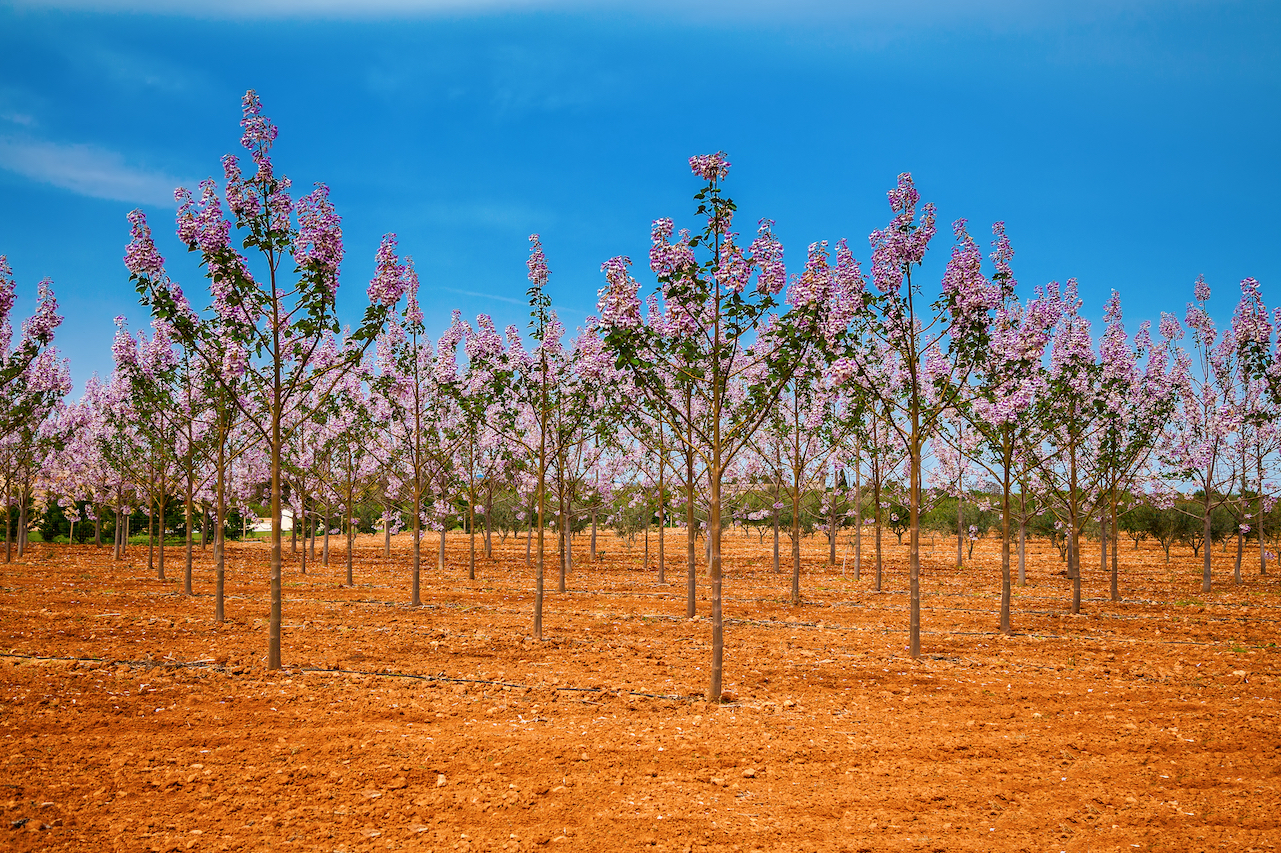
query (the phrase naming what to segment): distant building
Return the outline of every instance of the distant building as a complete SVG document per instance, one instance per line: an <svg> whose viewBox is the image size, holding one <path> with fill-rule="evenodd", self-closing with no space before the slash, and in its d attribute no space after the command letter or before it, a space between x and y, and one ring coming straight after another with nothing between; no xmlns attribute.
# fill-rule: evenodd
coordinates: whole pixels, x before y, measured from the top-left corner
<svg viewBox="0 0 1281 853"><path fill-rule="evenodd" d="M250 531L254 533L269 533L273 527L270 519L264 519L259 521L250 527ZM283 532L291 531L293 527L293 518L292 511L286 508L282 508L282 520L281 524Z"/></svg>

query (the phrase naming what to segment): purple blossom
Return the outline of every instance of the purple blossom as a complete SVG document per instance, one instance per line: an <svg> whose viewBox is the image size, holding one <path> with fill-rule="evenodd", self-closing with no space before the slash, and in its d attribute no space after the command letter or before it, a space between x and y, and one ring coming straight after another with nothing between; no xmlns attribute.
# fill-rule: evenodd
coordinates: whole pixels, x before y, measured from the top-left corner
<svg viewBox="0 0 1281 853"><path fill-rule="evenodd" d="M758 232L749 249L753 263L757 270L757 291L764 294L776 295L783 290L787 282L783 245L773 234L772 229L774 222L768 219L761 219L758 224Z"/></svg>
<svg viewBox="0 0 1281 853"><path fill-rule="evenodd" d="M0 255L0 323L8 323L9 315L16 300L16 283L10 266L7 261L7 256Z"/></svg>
<svg viewBox="0 0 1281 853"><path fill-rule="evenodd" d="M222 162L226 184L226 196L229 208L238 219L247 219L257 216L261 210L260 201L254 187L243 179L238 160L234 155L228 154L222 158Z"/></svg>
<svg viewBox="0 0 1281 853"><path fill-rule="evenodd" d="M714 154L693 156L688 159L693 174L711 183L722 181L726 178L731 164L723 151L719 151Z"/></svg>
<svg viewBox="0 0 1281 853"><path fill-rule="evenodd" d="M46 277L38 284L37 309L22 325L23 339L36 341L43 345L49 344L53 339L54 331L61 323L63 318L57 313L57 301L52 290L52 280Z"/></svg>
<svg viewBox="0 0 1281 853"><path fill-rule="evenodd" d="M423 314L418 299L418 292L420 284L412 257L408 255L405 260L405 279L407 299L405 314L406 321L414 325L421 326L423 322Z"/></svg>
<svg viewBox="0 0 1281 853"><path fill-rule="evenodd" d="M601 271L605 273L607 285L599 290L597 307L600 314L600 322L603 327L639 328L641 326L640 303L638 296L639 283L630 276L628 269L631 264L631 259L624 256L617 256L602 264Z"/></svg>
<svg viewBox="0 0 1281 853"><path fill-rule="evenodd" d="M916 222L916 205L920 199L909 173L901 173L897 186L887 194L895 215L888 228L872 232L869 238L873 250L872 263L872 279L883 294L898 293L909 266L921 263L929 243L936 231L936 211L933 204L925 204L920 219Z"/></svg>
<svg viewBox="0 0 1281 853"><path fill-rule="evenodd" d="M376 254L376 272L367 289L367 295L370 303L386 306L395 305L407 288L405 268L400 262L396 251L398 243L395 233L390 233L383 236L379 249Z"/></svg>
<svg viewBox="0 0 1281 853"><path fill-rule="evenodd" d="M332 297L336 294L340 266L344 253L341 220L329 198L329 189L324 183L317 183L313 191L300 199L297 205L299 231L294 253L296 263L301 267L311 267L322 275Z"/></svg>
<svg viewBox="0 0 1281 853"><path fill-rule="evenodd" d="M542 248L539 235L535 233L530 235L528 239L531 245L529 257L527 261L528 279L533 287L538 288L544 287L548 280L550 272L548 268L545 255Z"/></svg>
<svg viewBox="0 0 1281 853"><path fill-rule="evenodd" d="M157 250L144 213L138 208L129 213L127 218L131 224L131 240L127 247L125 258L125 265L132 275L149 278L157 278L163 273L164 259Z"/></svg>
<svg viewBox="0 0 1281 853"><path fill-rule="evenodd" d="M1207 302L1210 298L1211 294L1210 288L1203 275L1198 275L1194 287L1194 300L1201 303Z"/></svg>
<svg viewBox="0 0 1281 853"><path fill-rule="evenodd" d="M270 182L273 176L269 151L277 136L278 130L267 116L262 115L262 104L255 91L251 89L247 91L242 100L242 146L249 151L258 167L258 172L255 179L265 185Z"/></svg>

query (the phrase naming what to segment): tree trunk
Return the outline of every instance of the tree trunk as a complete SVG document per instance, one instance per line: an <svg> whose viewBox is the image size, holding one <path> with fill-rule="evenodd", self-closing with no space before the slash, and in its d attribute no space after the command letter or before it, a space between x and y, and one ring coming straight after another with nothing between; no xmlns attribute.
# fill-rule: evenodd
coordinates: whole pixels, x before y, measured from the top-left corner
<svg viewBox="0 0 1281 853"><path fill-rule="evenodd" d="M324 568L328 568L329 564L330 549L329 545L330 531L330 521L332 514L332 505L326 501L325 507L324 528L324 534L322 552L322 560Z"/></svg>
<svg viewBox="0 0 1281 853"><path fill-rule="evenodd" d="M694 459L691 444L687 444L686 457L686 483L687 565L686 616L691 619L696 615L695 599L696 595L696 582L695 565L696 559L694 489ZM691 409L687 404L687 417Z"/></svg>
<svg viewBox="0 0 1281 853"><path fill-rule="evenodd" d="M1003 477L1002 484L1002 587L1000 621L999 631L1008 636L1012 634L1010 614L1012 592L1011 587L1011 529L1010 516L1011 510L1010 501L1011 487L1012 438L1009 434L1009 427L1003 428L1002 466Z"/></svg>
<svg viewBox="0 0 1281 853"><path fill-rule="evenodd" d="M772 510L773 552L773 570L775 574L781 573L780 549L780 515L778 507L776 505ZM776 489L775 499L775 503L777 503L778 494Z"/></svg>
<svg viewBox="0 0 1281 853"><path fill-rule="evenodd" d="M854 569L854 580L859 582L861 574L861 556L862 506L861 483L861 467L859 455L856 450L855 459L855 515L854 550L855 554Z"/></svg>
<svg viewBox="0 0 1281 853"><path fill-rule="evenodd" d="M794 607L800 604L800 579L801 555L800 538L801 534L800 519L800 506L801 480L799 467L793 467L791 551L792 555L792 572L791 603Z"/></svg>
<svg viewBox="0 0 1281 853"><path fill-rule="evenodd" d="M835 466L833 466L833 479L829 509L829 550L828 563L829 567L834 567L836 562L836 541L837 519L836 509L837 497L837 478Z"/></svg>
<svg viewBox="0 0 1281 853"><path fill-rule="evenodd" d="M1018 585L1026 588L1026 523L1027 519L1026 510L1026 488L1020 483L1020 506L1018 552Z"/></svg>
<svg viewBox="0 0 1281 853"><path fill-rule="evenodd" d="M223 441L219 440L216 477L216 527L214 531L215 595L214 620L216 624L223 624L225 616L224 609L225 579L224 574L225 528L226 502L225 493L226 489L225 478L226 469L225 446Z"/></svg>
<svg viewBox="0 0 1281 853"><path fill-rule="evenodd" d="M665 442L664 434L660 422L659 433L659 470L658 493L658 539L657 548L658 570L658 581L661 585L666 583L665 572L665 529L666 525L665 506L665 475L666 465Z"/></svg>
<svg viewBox="0 0 1281 853"><path fill-rule="evenodd" d="M192 581L193 569L193 535L194 515L193 498L194 484L189 478L185 509L185 556L184 579L184 594L193 595Z"/></svg>
<svg viewBox="0 0 1281 853"><path fill-rule="evenodd" d="M963 555L964 528L963 513L963 504L961 496L961 483L958 477L957 508L957 556L956 565L958 569L962 567L964 562Z"/></svg>
<svg viewBox="0 0 1281 853"><path fill-rule="evenodd" d="M883 543L882 512L880 496L880 483L879 470L874 473L873 489L874 507L874 537L876 570L875 575L875 592L882 592L883 566Z"/></svg>
<svg viewBox="0 0 1281 853"><path fill-rule="evenodd" d="M1203 542L1204 546L1203 563L1202 592L1207 593L1211 592L1211 565L1212 557L1211 552L1212 528L1212 506L1210 493L1207 487L1203 503Z"/></svg>
<svg viewBox="0 0 1281 853"><path fill-rule="evenodd" d="M147 529L148 547L148 567L149 571L155 571L154 546L154 504L148 501L148 525ZM162 572L159 579L164 580ZM21 550L18 555L21 556Z"/></svg>

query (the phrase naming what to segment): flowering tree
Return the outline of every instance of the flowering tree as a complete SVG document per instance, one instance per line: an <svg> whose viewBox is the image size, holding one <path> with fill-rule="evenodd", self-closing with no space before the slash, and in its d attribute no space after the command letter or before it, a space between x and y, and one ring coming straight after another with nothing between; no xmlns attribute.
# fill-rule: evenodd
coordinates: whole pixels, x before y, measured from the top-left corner
<svg viewBox="0 0 1281 853"><path fill-rule="evenodd" d="M712 659L707 700L720 702L722 692L723 640L721 547L722 479L735 456L747 445L796 371L814 348L833 341L843 332L854 309L851 296L826 266L825 254L779 298L787 282L781 247L765 220L745 253L731 228L736 205L721 190L730 165L723 153L690 158L691 170L706 183L695 196L704 226L696 236L683 231L673 240L674 222L664 218L653 223L650 265L660 284L643 317L638 283L629 273L630 259L617 256L602 266L608 283L600 292L601 329L619 368L630 373L634 387L676 427L672 432L705 466L708 497L709 572L712 590Z"/></svg>
<svg viewBox="0 0 1281 853"><path fill-rule="evenodd" d="M1232 490L1240 478L1241 454L1234 450L1234 444L1241 439L1246 394L1245 381L1250 373L1242 369L1242 349L1234 332L1220 336L1205 307L1210 297L1210 286L1199 276L1194 287L1194 301L1188 304L1184 322L1192 333L1195 361L1180 352L1180 400L1171 430L1163 443L1162 458L1170 473L1180 480L1191 482L1199 493L1197 513L1201 522L1201 535L1205 548L1203 556L1202 592L1211 592L1211 562L1210 545L1213 540L1213 516L1215 511L1230 502Z"/></svg>
<svg viewBox="0 0 1281 853"><path fill-rule="evenodd" d="M1265 477L1265 460L1281 448L1281 432L1276 425L1281 418L1281 335L1273 349L1273 325L1261 297L1259 283L1253 277L1241 281L1241 296L1232 321L1232 334L1235 340L1244 388L1242 418L1244 431L1240 445L1242 474L1241 481L1242 518L1239 527L1236 579L1240 582L1241 554L1244 536L1251 532L1250 525L1255 525L1259 546L1260 574L1266 574L1266 551L1262 527L1268 506L1276 498ZM1247 470L1253 467L1256 505L1252 514L1244 506L1249 485ZM1281 309L1276 314L1276 324L1281 326Z"/></svg>
<svg viewBox="0 0 1281 853"><path fill-rule="evenodd" d="M1038 289L1035 297L1024 306L1015 294L1016 282L1010 264L1013 254L1002 222L993 225L994 244L990 258L996 268L992 280L999 290L999 301L992 317L989 351L977 361L960 410L973 433L969 457L1000 482L1002 493L1002 587L1000 631L1010 634L1012 489L1016 479L1018 456L1028 451L1027 414L1044 382L1040 366L1060 309L1057 289ZM964 247L971 263L977 265L977 248L971 243ZM960 533L958 521L958 565L960 561ZM1020 539L1020 568L1022 564L1022 543Z"/></svg>
<svg viewBox="0 0 1281 853"><path fill-rule="evenodd" d="M909 174L904 173L888 196L894 216L887 228L871 233L873 291L867 290L859 322L863 339L837 364L843 374L858 381L877 401L878 406L899 416L886 419L905 451L909 479L908 508L910 605L909 648L912 658L920 656L920 518L922 510L922 465L925 443L945 413L954 407L966 374L988 346L988 313L998 305L1001 291L982 275L977 254L961 219L953 225L957 243L946 269L939 296L926 312L920 285L912 281L913 268L920 265L937 228L935 206L926 203L917 219L919 195Z"/></svg>
<svg viewBox="0 0 1281 853"><path fill-rule="evenodd" d="M269 448L271 471L271 609L267 663L269 670L280 668L282 456L288 412L310 400L322 399L357 364L405 290L402 279L375 277L368 290L370 304L359 327L333 352L323 349L327 335L341 331L335 306L343 249L341 223L324 184L296 201L290 196L291 180L276 174L270 154L278 130L264 114L258 96L251 90L244 95L241 144L249 153L257 170L245 178L236 156L223 157L225 185L221 198L212 179L202 183L199 203L184 189L177 190L179 236L191 252L198 252L210 283L215 319L203 319L189 307L180 287L169 279L141 210L130 214L133 230L125 261L144 303L161 316L210 368L248 387L250 399L240 410ZM258 252L258 273L231 243L232 222L222 212L224 199L245 248ZM285 270L292 262L293 281Z"/></svg>
<svg viewBox="0 0 1281 853"><path fill-rule="evenodd" d="M16 282L6 256L0 254L0 437L9 434L17 422L25 420L58 392L60 386L56 379L56 359L38 358L51 346L55 331L62 321L50 278L39 282L36 311L22 323L18 340L13 340L13 309L16 303Z"/></svg>

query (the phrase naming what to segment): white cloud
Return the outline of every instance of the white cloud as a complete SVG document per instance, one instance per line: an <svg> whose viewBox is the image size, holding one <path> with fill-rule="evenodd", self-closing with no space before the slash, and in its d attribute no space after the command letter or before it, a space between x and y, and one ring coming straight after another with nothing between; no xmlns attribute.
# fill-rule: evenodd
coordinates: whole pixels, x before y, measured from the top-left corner
<svg viewBox="0 0 1281 853"><path fill-rule="evenodd" d="M1132 8L1159 6L1162 0L1045 0L1031 5L1023 0L832 0L793 0L785 5L773 0L10 0L15 6L33 9L54 9L221 19L301 18L306 19L368 19L480 14L509 11L565 11L590 13L632 13L728 26L801 21L926 26L973 22L1001 25L1047 24L1065 16L1112 16Z"/></svg>
<svg viewBox="0 0 1281 853"><path fill-rule="evenodd" d="M465 13L507 9L573 5L575 1L550 3L533 0L15 0L14 6L30 8L74 10L111 13L153 14L183 17L226 19L267 18L356 19Z"/></svg>
<svg viewBox="0 0 1281 853"><path fill-rule="evenodd" d="M86 196L135 203L168 205L173 203L173 189L183 182L166 175L129 166L120 154L91 145L65 144L0 137L0 168Z"/></svg>

